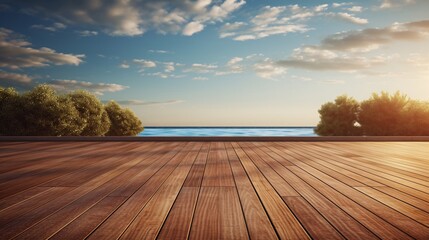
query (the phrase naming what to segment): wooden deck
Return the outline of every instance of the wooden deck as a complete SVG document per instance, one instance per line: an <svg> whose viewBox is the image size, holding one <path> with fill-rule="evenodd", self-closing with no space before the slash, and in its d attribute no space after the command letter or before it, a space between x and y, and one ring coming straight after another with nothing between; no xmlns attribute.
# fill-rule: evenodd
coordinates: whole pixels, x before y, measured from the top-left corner
<svg viewBox="0 0 429 240"><path fill-rule="evenodd" d="M0 142L0 239L156 239L307 239L429 239L429 142Z"/></svg>

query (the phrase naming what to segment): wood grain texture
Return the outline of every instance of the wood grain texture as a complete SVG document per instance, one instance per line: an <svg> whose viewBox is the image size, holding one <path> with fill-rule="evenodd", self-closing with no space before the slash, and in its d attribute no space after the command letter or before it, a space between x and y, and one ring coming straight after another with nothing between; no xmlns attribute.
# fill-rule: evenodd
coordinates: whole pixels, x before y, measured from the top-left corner
<svg viewBox="0 0 429 240"><path fill-rule="evenodd" d="M349 139L345 143L334 137L332 142L294 139L290 142L275 138L262 138L259 143L247 138L237 142L237 138L206 138L201 141L188 142L196 138L153 141L134 141L128 138L123 141L118 139L94 140L64 139L68 141L32 142L28 139L15 142L0 142L0 239L219 239L429 239L429 142L382 142L383 138L372 139L378 142L354 142Z"/></svg>

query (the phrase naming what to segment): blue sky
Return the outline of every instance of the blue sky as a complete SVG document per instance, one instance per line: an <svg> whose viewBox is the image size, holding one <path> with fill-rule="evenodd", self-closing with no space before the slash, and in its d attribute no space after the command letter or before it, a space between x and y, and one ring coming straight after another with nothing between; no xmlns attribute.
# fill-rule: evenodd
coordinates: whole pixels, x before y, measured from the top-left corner
<svg viewBox="0 0 429 240"><path fill-rule="evenodd" d="M317 124L319 106L341 94L347 94L360 100L368 98L372 92L399 90L414 98L428 101L429 79L429 0L381 0L348 2L332 1L250 1L236 0L216 1L204 0L146 1L120 0L104 1L95 0L85 1L14 0L0 2L0 86L13 87L25 91L40 83L50 84L62 93L81 88L93 92L103 100L113 99L136 112L146 126L312 126Z"/></svg>

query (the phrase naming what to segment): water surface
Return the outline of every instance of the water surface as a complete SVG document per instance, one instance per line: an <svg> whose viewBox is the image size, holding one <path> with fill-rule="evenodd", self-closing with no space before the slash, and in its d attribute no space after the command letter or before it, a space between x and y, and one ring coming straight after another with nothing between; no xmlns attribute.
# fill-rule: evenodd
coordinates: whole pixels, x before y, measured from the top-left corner
<svg viewBox="0 0 429 240"><path fill-rule="evenodd" d="M148 136L318 136L314 132L313 127L146 127L144 131L138 135L143 137Z"/></svg>

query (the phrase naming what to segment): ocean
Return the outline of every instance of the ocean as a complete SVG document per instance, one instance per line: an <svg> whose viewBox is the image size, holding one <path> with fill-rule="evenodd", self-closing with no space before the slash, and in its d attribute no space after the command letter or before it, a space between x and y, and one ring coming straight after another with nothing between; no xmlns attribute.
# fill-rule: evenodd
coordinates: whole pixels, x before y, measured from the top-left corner
<svg viewBox="0 0 429 240"><path fill-rule="evenodd" d="M314 132L314 127L145 127L144 131L138 135L142 137L151 136L317 136Z"/></svg>

